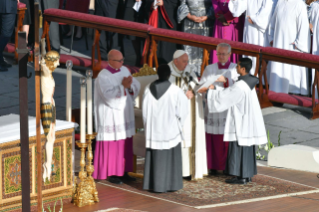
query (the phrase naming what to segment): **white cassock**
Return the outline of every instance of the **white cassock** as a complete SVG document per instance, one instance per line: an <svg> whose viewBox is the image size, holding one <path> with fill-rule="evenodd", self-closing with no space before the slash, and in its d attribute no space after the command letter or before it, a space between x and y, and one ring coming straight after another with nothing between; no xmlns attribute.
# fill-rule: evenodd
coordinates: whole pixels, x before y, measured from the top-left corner
<svg viewBox="0 0 319 212"><path fill-rule="evenodd" d="M154 97L150 91L149 84L145 89L143 100L143 104L142 111L145 130L146 144L146 148L154 149L157 150L170 149L182 142L183 138L183 130L182 128L186 118L189 113L189 107L188 100L184 92L180 88L173 84L171 84L167 91L158 99L154 98Z"/></svg>
<svg viewBox="0 0 319 212"><path fill-rule="evenodd" d="M312 39L313 37L312 54L315 55L319 55L319 2L317 1L312 4L312 10L310 16L310 22L313 26L313 34ZM315 71L313 68L312 73L312 83L314 80L315 75ZM318 94L316 89L316 98L318 98Z"/></svg>
<svg viewBox="0 0 319 212"><path fill-rule="evenodd" d="M134 78L130 88L133 90L134 95L130 95L128 89L125 89L122 83L123 78L131 75L130 71L126 67L123 66L120 68L120 72L112 74L111 72L104 68L99 74L95 81L94 103L95 123L97 135L97 141L115 141L125 139L131 137L135 134L135 130L134 106L133 102L134 98L138 95L140 88L140 83Z"/></svg>
<svg viewBox="0 0 319 212"><path fill-rule="evenodd" d="M225 126L224 135L224 140L225 142L229 141L228 154L225 171L229 174L242 178L250 178L257 174L255 145L259 145L267 143L267 139L265 127L262 114L256 92L254 87L258 82L258 78L248 75L238 77L239 80L232 86L223 90L209 90L207 95L208 107L210 113L222 112L228 110Z"/></svg>
<svg viewBox="0 0 319 212"><path fill-rule="evenodd" d="M193 101L189 100L190 108L190 112L187 117L185 121L183 129L184 139L182 146L183 172L183 176L191 176L193 180L198 179L202 179L204 175L208 175L207 164L206 150L205 133L204 112L203 105L203 96L197 93L193 97L195 101L195 106L192 111L191 102ZM179 71L174 64L172 60L169 64L168 64L171 70L171 75L169 79L171 83L176 85L181 88L184 92L188 91L188 87L190 86L194 89L196 87L196 83L198 83L198 79L195 73L187 66L184 71ZM193 80L187 85L183 78L186 77L186 73L189 73ZM195 135L193 137L193 126ZM194 115L194 120L192 120L192 115Z"/></svg>
<svg viewBox="0 0 319 212"><path fill-rule="evenodd" d="M207 96L208 104L208 108L210 113L222 112L228 110L225 127L224 136L224 141L237 141L240 146L244 146L261 145L267 143L267 137L263 118L255 88L251 89L244 80L239 80L232 86L223 90L209 90Z"/></svg>
<svg viewBox="0 0 319 212"><path fill-rule="evenodd" d="M243 41L245 43L263 46L265 45L265 32L268 26L271 17L271 13L274 0L230 0L228 6L230 11L234 17L238 17L246 11L246 15L244 28ZM256 57L249 57L253 60L253 65L250 74L254 75L256 67ZM247 16L250 16L254 24L250 24L248 20Z"/></svg>
<svg viewBox="0 0 319 212"><path fill-rule="evenodd" d="M183 188L182 171L182 163L181 144L183 140L183 126L185 119L189 113L189 106L187 97L181 89L175 85L167 82L167 90L162 94L157 93L155 88L153 94L150 88L153 83L147 86L144 93L142 111L143 109L143 118L145 130L146 144L145 163L144 170L143 189L148 190L152 190L156 192L160 192L175 191Z"/></svg>
<svg viewBox="0 0 319 212"><path fill-rule="evenodd" d="M207 65L205 69L201 78L200 83L201 84L205 83L209 78L210 77L223 74L228 80L228 83L229 87L233 85L235 81L237 81L239 75L238 74L236 68L237 64L231 62L228 68L229 69L219 69L218 64L219 63L213 63L215 64ZM227 114L227 110L219 113L209 113L208 111L208 107L205 107L205 112L206 126L205 124L206 133L213 134L224 134L224 130L225 122ZM215 82L214 84L216 88L216 90L225 90L224 86L222 82Z"/></svg>
<svg viewBox="0 0 319 212"><path fill-rule="evenodd" d="M306 5L303 1L297 0L279 0L273 16L270 23L269 30L270 28L269 40L273 42L273 47L283 49L299 52L309 53L310 49L310 33ZM308 91L307 68L288 64L276 62L271 62L270 71L270 77L269 82L271 91L282 93L293 93L297 94L308 95Z"/></svg>

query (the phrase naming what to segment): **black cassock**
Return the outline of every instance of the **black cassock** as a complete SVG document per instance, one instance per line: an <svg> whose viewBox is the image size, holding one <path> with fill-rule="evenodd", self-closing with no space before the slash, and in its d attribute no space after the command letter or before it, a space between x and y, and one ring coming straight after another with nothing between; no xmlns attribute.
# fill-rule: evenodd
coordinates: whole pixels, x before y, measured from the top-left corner
<svg viewBox="0 0 319 212"><path fill-rule="evenodd" d="M256 157L255 146L240 146L239 147L238 142L229 142L228 152L228 156L226 164L226 170L225 168L226 173L232 175L237 176L241 178L251 178L255 175L257 174Z"/></svg>

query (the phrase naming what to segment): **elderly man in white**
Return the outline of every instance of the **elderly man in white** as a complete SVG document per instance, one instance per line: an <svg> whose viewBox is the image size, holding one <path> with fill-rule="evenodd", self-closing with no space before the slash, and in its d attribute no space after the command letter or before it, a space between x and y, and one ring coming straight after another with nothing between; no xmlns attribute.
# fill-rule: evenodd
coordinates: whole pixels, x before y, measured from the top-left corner
<svg viewBox="0 0 319 212"><path fill-rule="evenodd" d="M183 176L193 180L202 179L204 175L208 175L207 166L206 152L205 133L204 114L203 107L203 98L202 94L196 93L194 90L198 83L198 78L195 73L188 64L188 56L186 52L182 50L176 50L173 56L173 60L168 64L171 70L171 74L169 81L182 89L189 100L190 108L190 112L187 117L184 124L183 131L182 154Z"/></svg>
<svg viewBox="0 0 319 212"><path fill-rule="evenodd" d="M205 107L205 117L206 141L207 159L208 169L210 169L210 174L217 174L217 170L225 170L226 163L227 159L228 146L228 142L224 142L224 131L226 118L228 110L221 112L212 113L208 112L208 107ZM220 43L217 47L216 51L218 60L218 62L207 66L205 69L201 78L200 84L205 83L210 77L221 75L219 80L214 84L218 90L222 90L230 86L232 86L239 76L236 69L237 64L230 62L231 50L231 45L224 43Z"/></svg>
<svg viewBox="0 0 319 212"><path fill-rule="evenodd" d="M126 180L136 180L128 176L127 172L133 171L133 141L132 137L135 133L135 124L133 104L134 98L138 95L140 88L140 83L132 77L130 71L123 65L124 59L122 53L117 50L111 50L108 55L108 66L100 72L95 81L94 106L95 118L95 125L97 134L96 141L96 146L94 160L94 171L93 175L94 179L103 180L107 178L111 183L122 184L122 180L118 177L123 175Z"/></svg>

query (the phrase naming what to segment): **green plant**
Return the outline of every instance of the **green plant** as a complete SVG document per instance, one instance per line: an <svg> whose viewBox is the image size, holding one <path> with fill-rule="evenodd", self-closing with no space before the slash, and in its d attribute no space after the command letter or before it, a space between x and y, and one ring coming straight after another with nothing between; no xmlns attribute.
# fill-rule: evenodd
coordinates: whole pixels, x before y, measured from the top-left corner
<svg viewBox="0 0 319 212"><path fill-rule="evenodd" d="M267 130L267 137L268 143L263 146L264 145L259 145L257 150L256 153L256 159L263 159L261 160L265 159L265 155L261 155L260 150L263 149L268 153L271 149L275 147L275 145L270 141L269 130ZM280 136L282 131L280 131L278 137L278 146L282 145L280 143Z"/></svg>
<svg viewBox="0 0 319 212"><path fill-rule="evenodd" d="M56 200L54 204L53 210L51 211L51 209L49 205L47 208L49 212L54 212L55 212L55 210L56 204L58 200ZM57 212L63 212L63 202L61 197L60 199L61 203L61 207L59 211ZM42 204L42 212L46 212L43 206L43 201Z"/></svg>

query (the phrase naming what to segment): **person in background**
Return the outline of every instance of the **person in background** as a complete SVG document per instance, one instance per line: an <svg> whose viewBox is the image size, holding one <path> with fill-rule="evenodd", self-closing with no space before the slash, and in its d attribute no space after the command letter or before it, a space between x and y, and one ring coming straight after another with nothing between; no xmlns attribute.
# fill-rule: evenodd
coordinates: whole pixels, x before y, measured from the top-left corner
<svg viewBox="0 0 319 212"><path fill-rule="evenodd" d="M244 19L245 19L244 14L238 17L234 17L230 11L229 12L228 4L230 0L212 0L212 3L214 8L216 21L215 22L213 38L219 38L233 41L237 41L241 42L243 41ZM218 57L215 50L214 49L211 53L211 61L210 61L212 64L218 62ZM236 64L239 58L239 55L235 54L231 54L230 61Z"/></svg>
<svg viewBox="0 0 319 212"><path fill-rule="evenodd" d="M312 50L312 54L315 55L319 55L319 1L316 1L312 3L312 7L310 15L310 23L312 24L313 28L313 33ZM312 73L312 84L313 84L315 77L315 71L313 68ZM315 92L316 93L311 95L314 95L318 100L318 93L316 88Z"/></svg>
<svg viewBox="0 0 319 212"><path fill-rule="evenodd" d="M95 0L95 15L112 18L120 18L120 13L123 8L123 1L115 0ZM107 52L111 49L113 49L120 50L120 46L119 37L118 33L102 31L101 34L99 43L100 47L101 57L102 60L108 60L107 56Z"/></svg>
<svg viewBox="0 0 319 212"><path fill-rule="evenodd" d="M177 21L177 10L181 0L146 0L145 8L147 13L150 13L149 21L148 23L154 27L158 28L167 29L178 31L180 31L180 26ZM163 41L159 41L157 44L157 52L158 64L166 64L170 62L172 57L178 46L177 44Z"/></svg>
<svg viewBox="0 0 319 212"><path fill-rule="evenodd" d="M245 12L245 18L243 38L244 43L252 44L261 46L265 46L265 38L266 34L265 33L270 21L271 17L272 7L274 0L229 0L228 5L229 11L231 12L233 17L240 17ZM256 68L256 57L249 57L253 60L253 65L251 70L251 74L254 75Z"/></svg>
<svg viewBox="0 0 319 212"><path fill-rule="evenodd" d="M50 25L49 33L51 48L51 50L54 50L60 53L60 40L59 27L59 23L55 22L51 22ZM53 8L58 9L59 7L59 0L35 0L38 1L43 14L45 9ZM42 34L42 32L41 32L40 33L40 37ZM41 30L42 31L42 28Z"/></svg>
<svg viewBox="0 0 319 212"><path fill-rule="evenodd" d="M214 19L214 13L211 0L181 0L181 4L178 8L177 14L178 24L183 22L182 27L182 31L185 32L200 35L207 36L211 36L213 27ZM189 64L195 68L195 72L199 77L201 73L202 58L203 56L203 48L193 47L188 45L184 45L184 49L187 53L189 57Z"/></svg>
<svg viewBox="0 0 319 212"><path fill-rule="evenodd" d="M17 11L17 3L20 1L10 0L1 0L0 3L0 55L0 72L5 72L9 70L7 69L13 66L4 61L3 55L3 52L10 39L12 34L14 30Z"/></svg>
<svg viewBox="0 0 319 212"><path fill-rule="evenodd" d="M306 3L300 0L279 0L272 18L269 25L269 37L270 45L276 48L284 49L298 52L309 53L310 51L310 34ZM277 62L271 62L270 69L269 90L279 93L291 93L295 94L308 95L309 90L308 83L308 75L305 67Z"/></svg>

